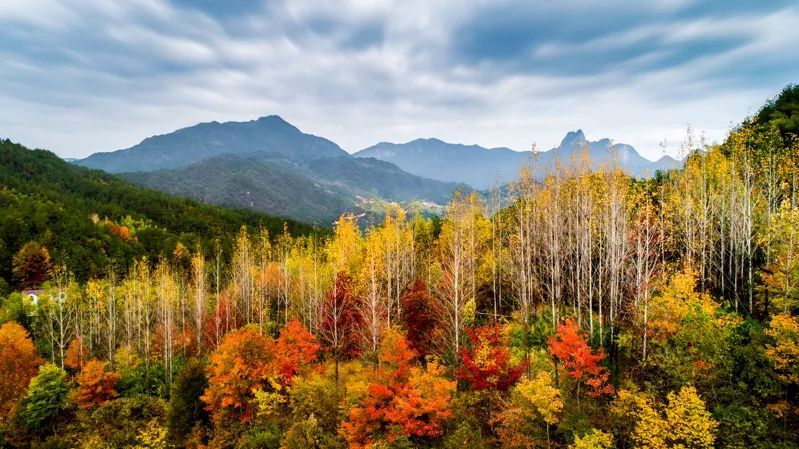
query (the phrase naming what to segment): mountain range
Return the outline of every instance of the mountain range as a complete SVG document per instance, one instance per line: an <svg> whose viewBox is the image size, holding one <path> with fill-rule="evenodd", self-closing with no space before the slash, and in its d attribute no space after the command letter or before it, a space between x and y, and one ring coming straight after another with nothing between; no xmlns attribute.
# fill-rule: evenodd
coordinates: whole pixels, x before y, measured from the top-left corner
<svg viewBox="0 0 799 449"><path fill-rule="evenodd" d="M73 163L117 174L135 183L172 194L190 197L206 203L249 209L310 222L328 224L344 211L379 214L385 202L396 202L436 209L447 202L455 190L488 189L512 180L524 164L534 163L536 176L542 177L557 161L566 162L582 154L589 155L593 167L616 164L636 176L652 175L658 170L676 168L682 163L666 155L655 163L644 158L631 146L613 143L609 138L589 142L581 130L568 133L557 147L541 153L520 152L505 148L488 148L449 143L436 139L419 139L403 144L383 142L350 155L331 140L303 132L278 116L272 115L246 122L202 123L166 134L149 137L129 148L111 152L97 153Z"/></svg>
<svg viewBox="0 0 799 449"><path fill-rule="evenodd" d="M536 174L540 177L553 166L555 160L565 163L585 152L590 156L592 168L616 164L635 176L651 176L658 170L666 170L679 167L681 162L667 155L654 162L642 157L631 145L615 144L608 138L589 142L581 129L567 134L558 146L535 155L531 152L518 152L505 147L487 148L476 145L471 146L447 143L437 139L417 139L404 144L383 142L355 153L355 157L369 157L391 162L407 172L445 182L463 182L477 189L483 190L512 180L523 165L533 163L537 167Z"/></svg>

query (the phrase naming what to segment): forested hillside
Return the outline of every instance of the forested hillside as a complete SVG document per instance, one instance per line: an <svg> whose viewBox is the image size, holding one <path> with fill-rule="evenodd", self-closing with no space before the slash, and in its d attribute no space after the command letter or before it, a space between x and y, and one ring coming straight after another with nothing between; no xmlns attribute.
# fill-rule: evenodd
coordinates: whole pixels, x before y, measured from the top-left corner
<svg viewBox="0 0 799 449"><path fill-rule="evenodd" d="M311 232L311 228L293 221L243 210L237 211L199 204L195 201L173 197L151 190L141 188L99 171L75 166L44 150L31 150L7 140L0 140L0 292L5 293L9 286L30 287L13 273L14 258L22 263L25 257L17 257L28 242L28 259L45 251L52 265L67 264L78 280L84 282L91 278L105 276L112 270L126 271L133 259L145 256L151 259L174 253L177 243L190 250L200 247L210 254L219 240L220 248L229 253L239 226L246 225L253 231L262 226L274 234L282 231L285 220L291 232L303 234Z"/></svg>
<svg viewBox="0 0 799 449"><path fill-rule="evenodd" d="M760 112L734 129L721 145L701 148L687 135L685 167L641 181L616 170L594 172L586 159L557 168L541 183L523 168L508 205L472 194L455 195L441 221L408 216L400 209L388 209L384 224L362 228L352 214L340 217L331 236L299 235L302 228L266 233L243 228L228 235L236 240L228 263L193 245L136 260L122 276L93 273L88 282L73 274L83 269L70 260L47 276L37 303L15 292L3 299L0 321L0 418L3 444L11 447L372 448L799 448L799 148L795 86L790 86ZM113 185L115 181L93 172L81 172ZM160 196L160 208L176 204Z"/></svg>

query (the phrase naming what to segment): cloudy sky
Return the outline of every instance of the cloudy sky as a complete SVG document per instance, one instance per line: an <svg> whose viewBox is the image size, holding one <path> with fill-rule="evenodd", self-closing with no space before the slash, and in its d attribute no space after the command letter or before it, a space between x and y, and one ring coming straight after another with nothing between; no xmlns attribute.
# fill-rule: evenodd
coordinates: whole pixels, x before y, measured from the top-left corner
<svg viewBox="0 0 799 449"><path fill-rule="evenodd" d="M718 141L730 126L752 112L789 82L799 82L799 3L783 1L716 1L707 3L677 0L636 2L459 0L345 1L99 0L1 0L0 11L0 136L71 157L128 147L147 137L204 121L248 120L271 114L280 115L304 131L329 138L351 152L381 141L403 142L419 137L435 137L454 142L527 150L534 141L541 150L555 146L567 131L582 128L590 140L606 137L635 146L645 157L656 158L663 154L659 144L665 140L671 152L678 148L687 123Z"/></svg>

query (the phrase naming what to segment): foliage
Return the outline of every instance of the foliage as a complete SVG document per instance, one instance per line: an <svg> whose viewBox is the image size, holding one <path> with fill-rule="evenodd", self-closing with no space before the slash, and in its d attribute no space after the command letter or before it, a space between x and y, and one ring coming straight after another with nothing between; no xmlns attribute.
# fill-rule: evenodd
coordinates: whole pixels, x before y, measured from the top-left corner
<svg viewBox="0 0 799 449"><path fill-rule="evenodd" d="M165 429L161 425L167 410L167 405L163 400L145 396L131 398L119 398L108 401L97 407L79 412L79 422L83 447L98 448L146 447L159 444L163 437Z"/></svg>
<svg viewBox="0 0 799 449"><path fill-rule="evenodd" d="M43 362L35 352L33 343L27 331L14 321L3 324L0 328L0 420L4 419L9 414L16 403L24 394L30 381L36 374L37 367Z"/></svg>
<svg viewBox="0 0 799 449"><path fill-rule="evenodd" d="M533 378L521 380L511 392L510 398L496 418L497 433L503 446L513 448L529 447L538 445L550 439L550 427L560 422L564 405L560 392L555 386L551 375L545 371L539 371Z"/></svg>
<svg viewBox="0 0 799 449"><path fill-rule="evenodd" d="M436 346L436 342L440 337L438 330L439 324L434 314L434 301L428 290L427 286L422 279L417 279L407 291L402 295L402 320L407 333L408 341L412 349L422 358L433 353Z"/></svg>
<svg viewBox="0 0 799 449"><path fill-rule="evenodd" d="M70 343L67 349L64 361L65 366L74 370L81 370L86 362L86 358L91 354L89 350L84 343L82 337L75 337Z"/></svg>
<svg viewBox="0 0 799 449"><path fill-rule="evenodd" d="M442 433L445 420L451 416L449 405L456 384L443 376L444 370L435 360L430 360L425 368L411 365L416 356L402 333L392 328L385 336L380 353L380 365L360 405L351 409L342 429L350 447L369 447L374 441L384 438L391 444L402 437L439 437Z"/></svg>
<svg viewBox="0 0 799 449"><path fill-rule="evenodd" d="M107 363L96 360L90 360L84 366L76 378L78 385L72 396L73 400L82 408L92 408L103 404L114 398L118 395L116 389L117 383L120 378L118 373L106 371Z"/></svg>
<svg viewBox="0 0 799 449"><path fill-rule="evenodd" d="M513 365L505 340L501 334L499 323L495 323L473 329L468 327L469 343L461 349L460 357L462 365L458 372L458 378L467 383L474 389L496 389L500 391L506 391L519 379L525 368L526 361Z"/></svg>
<svg viewBox="0 0 799 449"><path fill-rule="evenodd" d="M194 359L185 365L176 379L175 384L171 391L169 406L166 423L167 439L170 443L178 447L183 447L197 426L201 427L208 424L209 417L200 398L208 386L208 382L205 370L205 366L201 361Z"/></svg>
<svg viewBox="0 0 799 449"><path fill-rule="evenodd" d="M600 363L605 357L604 350L600 347L599 351L594 351L587 343L584 336L579 329L575 321L571 319L558 324L556 335L551 336L548 343L551 354L561 364L560 369L567 377L573 379L576 384L576 393L579 400L581 387L584 383L589 388L588 395L594 397L612 394L614 390L612 386L607 383L609 375L606 369Z"/></svg>
<svg viewBox="0 0 799 449"><path fill-rule="evenodd" d="M355 305L355 299L351 277L344 272L339 272L336 277L333 286L327 294L323 308L324 314L319 330L324 349L337 361L346 358L356 357L360 351L358 343L357 329L359 325L360 318Z"/></svg>
<svg viewBox="0 0 799 449"><path fill-rule="evenodd" d="M35 431L39 431L48 424L52 424L54 419L67 407L68 386L66 373L54 364L49 363L40 366L38 375L31 380L24 403L25 408L23 414L26 425Z"/></svg>
<svg viewBox="0 0 799 449"><path fill-rule="evenodd" d="M659 294L652 299L650 329L650 355L642 365L650 372L654 383L662 385L664 392L688 384L705 386L721 382L725 373L724 368L730 364L729 342L735 327L739 322L739 318L727 314L706 294L696 291L696 274L693 270L687 269L674 275Z"/></svg>
<svg viewBox="0 0 799 449"><path fill-rule="evenodd" d="M316 360L320 345L316 343L316 338L297 320L288 322L280 331L280 334L275 343L275 352L278 362L278 371L282 381L286 385L290 385L294 376L300 372L302 368L306 367Z"/></svg>
<svg viewBox="0 0 799 449"><path fill-rule="evenodd" d="M46 247L35 241L31 241L24 244L14 256L13 261L13 271L14 277L20 287L24 288L39 287L49 276L52 268L50 254Z"/></svg>
<svg viewBox="0 0 799 449"><path fill-rule="evenodd" d="M769 345L766 351L767 356L783 381L788 383L799 384L799 320L797 317L779 314L773 317L769 326L765 333L773 339L774 343Z"/></svg>
<svg viewBox="0 0 799 449"><path fill-rule="evenodd" d="M631 415L627 419L635 419L635 425L631 437L638 447L646 449L664 449L670 447L676 447L688 449L708 449L713 448L718 424L705 408L705 404L694 387L683 387L676 393L671 391L667 397L667 404L662 406L642 396L635 396L625 391L620 392L620 397L628 397L627 401L632 405Z"/></svg>
<svg viewBox="0 0 799 449"><path fill-rule="evenodd" d="M576 437L574 443L569 446L569 449L610 449L614 448L613 436L607 433L597 429L593 429L592 431L581 437L579 436Z"/></svg>
<svg viewBox="0 0 799 449"><path fill-rule="evenodd" d="M202 399L215 421L220 421L228 414L244 422L251 420L254 412L253 407L254 392L269 385L269 379L273 375L274 353L272 352L273 340L254 326L250 325L230 332L224 338L217 349L211 356L208 368L208 387L203 394Z"/></svg>

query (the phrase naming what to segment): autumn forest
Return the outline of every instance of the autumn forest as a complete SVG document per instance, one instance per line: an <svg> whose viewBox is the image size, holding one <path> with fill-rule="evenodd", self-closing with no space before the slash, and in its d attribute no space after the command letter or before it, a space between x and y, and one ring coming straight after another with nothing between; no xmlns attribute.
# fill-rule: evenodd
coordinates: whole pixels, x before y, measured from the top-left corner
<svg viewBox="0 0 799 449"><path fill-rule="evenodd" d="M541 180L534 157L511 184L487 192L465 191L455 195L441 216L421 216L390 205L377 226L343 214L332 229L260 227L252 221L239 223L224 244L197 236L177 238L156 254L119 254L116 261L90 273L51 252L44 238L33 238L14 250L12 280L0 303L0 447L160 448L649 448L786 448L799 446L799 88L792 86L733 129L722 143L709 145L689 130L683 144L685 167L638 179L611 165L593 170L588 155L561 162ZM138 222L95 216L120 246L137 240Z"/></svg>

